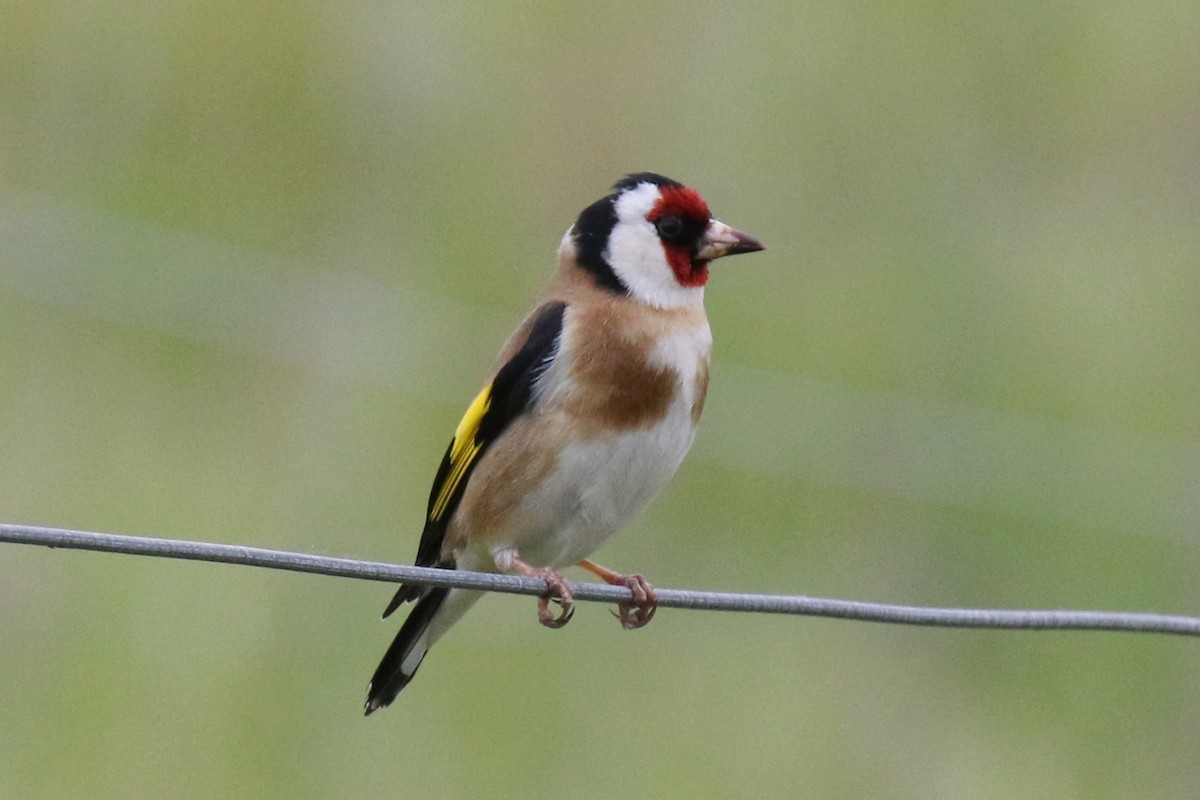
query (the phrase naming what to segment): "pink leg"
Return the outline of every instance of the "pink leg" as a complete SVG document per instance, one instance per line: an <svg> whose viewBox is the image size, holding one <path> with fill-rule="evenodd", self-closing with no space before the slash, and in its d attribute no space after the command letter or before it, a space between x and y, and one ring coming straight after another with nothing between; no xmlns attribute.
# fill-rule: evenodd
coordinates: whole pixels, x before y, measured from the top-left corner
<svg viewBox="0 0 1200 800"><path fill-rule="evenodd" d="M569 622L574 612L572 586L562 574L548 567L534 568L518 557L513 557L512 566L523 575L544 580L548 585L548 591L538 599L538 618L542 625L553 629L561 628ZM549 608L549 600L553 598L561 605L561 612L556 616Z"/></svg>
<svg viewBox="0 0 1200 800"><path fill-rule="evenodd" d="M633 594L633 601L620 603L618 616L623 627L630 630L642 627L652 619L657 609L657 598L654 588L640 574L624 575L587 560L578 561L578 566L593 573L610 585L626 586Z"/></svg>

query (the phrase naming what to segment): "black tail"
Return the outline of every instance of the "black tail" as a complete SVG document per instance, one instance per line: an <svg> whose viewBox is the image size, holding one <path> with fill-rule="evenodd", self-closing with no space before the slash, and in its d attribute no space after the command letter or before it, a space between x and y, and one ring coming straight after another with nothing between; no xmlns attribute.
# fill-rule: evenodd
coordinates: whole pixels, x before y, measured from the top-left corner
<svg viewBox="0 0 1200 800"><path fill-rule="evenodd" d="M402 584L382 614L382 618L387 619L402 603L413 601L419 599L425 587L417 585Z"/></svg>
<svg viewBox="0 0 1200 800"><path fill-rule="evenodd" d="M396 637L385 654L369 684L365 710L367 715L380 708L389 705L412 678L424 657L424 651L414 654L414 647L424 648L423 644L419 641L448 594L450 588L432 588L421 597L401 627ZM417 661L404 670L404 661L412 661L411 655Z"/></svg>

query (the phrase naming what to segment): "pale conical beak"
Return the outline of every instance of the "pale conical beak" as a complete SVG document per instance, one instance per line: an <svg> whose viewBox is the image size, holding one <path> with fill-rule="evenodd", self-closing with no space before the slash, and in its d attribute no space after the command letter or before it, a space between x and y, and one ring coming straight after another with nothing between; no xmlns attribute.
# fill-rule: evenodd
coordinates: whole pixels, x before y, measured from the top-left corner
<svg viewBox="0 0 1200 800"><path fill-rule="evenodd" d="M754 238L715 219L711 219L695 258L699 261L709 261L725 256L758 251L765 249L763 244Z"/></svg>

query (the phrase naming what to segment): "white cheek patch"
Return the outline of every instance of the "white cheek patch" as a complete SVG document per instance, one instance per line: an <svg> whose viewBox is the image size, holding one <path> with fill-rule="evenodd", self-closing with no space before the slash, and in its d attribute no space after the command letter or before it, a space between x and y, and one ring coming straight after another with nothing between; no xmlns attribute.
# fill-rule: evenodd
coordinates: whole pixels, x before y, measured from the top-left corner
<svg viewBox="0 0 1200 800"><path fill-rule="evenodd" d="M618 196L615 205L617 222L610 234L604 256L613 271L629 290L633 297L651 306L669 308L697 305L703 302L703 287L685 287L680 285L667 259L661 242L654 227L646 218L661 198L658 187L647 182Z"/></svg>

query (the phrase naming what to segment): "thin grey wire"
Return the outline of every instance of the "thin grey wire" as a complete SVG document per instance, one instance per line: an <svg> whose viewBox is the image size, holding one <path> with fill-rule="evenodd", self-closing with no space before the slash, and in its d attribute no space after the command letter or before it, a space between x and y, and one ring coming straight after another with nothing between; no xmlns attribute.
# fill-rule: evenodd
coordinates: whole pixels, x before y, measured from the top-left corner
<svg viewBox="0 0 1200 800"><path fill-rule="evenodd" d="M1012 610L921 607L799 596L729 593L657 588L659 606L698 610L791 614L924 626L1005 629L1102 630L1200 636L1200 617L1145 613L1075 610ZM0 523L0 542L234 564L395 583L403 582L442 587L453 587L538 596L548 589L542 580L515 576L417 567L226 544L123 535ZM577 600L608 602L631 600L628 588L581 582L573 585Z"/></svg>

